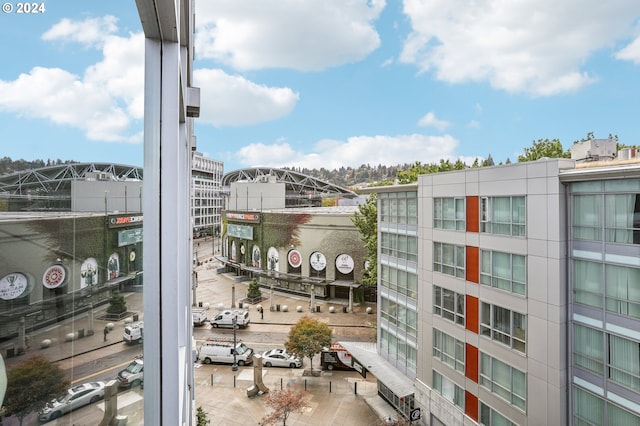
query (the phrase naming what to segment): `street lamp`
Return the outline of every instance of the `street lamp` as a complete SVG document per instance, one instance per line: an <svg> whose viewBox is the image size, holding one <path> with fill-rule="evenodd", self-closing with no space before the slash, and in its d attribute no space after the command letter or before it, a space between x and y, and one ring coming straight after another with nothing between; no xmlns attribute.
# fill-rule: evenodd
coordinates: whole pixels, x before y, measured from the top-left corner
<svg viewBox="0 0 640 426"><path fill-rule="evenodd" d="M236 314L233 318L233 343L234 341L233 348L233 358L232 371L236 371L238 370L237 357L236 344L237 346L237 338L236 334L237 326L237 316Z"/></svg>

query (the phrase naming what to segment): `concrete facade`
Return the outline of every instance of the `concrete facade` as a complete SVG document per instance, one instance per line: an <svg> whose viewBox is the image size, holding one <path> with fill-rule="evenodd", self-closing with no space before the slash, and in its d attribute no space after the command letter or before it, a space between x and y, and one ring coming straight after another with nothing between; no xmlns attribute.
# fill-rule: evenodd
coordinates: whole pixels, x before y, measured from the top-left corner
<svg viewBox="0 0 640 426"><path fill-rule="evenodd" d="M548 159L532 162L419 176L417 185L376 188L379 199L379 280L378 355L414 384L414 394L398 393L378 377L378 392L405 417L420 409L418 424L441 425L479 425L640 424L640 278L640 202L635 202L640 189L640 165L638 161L583 163L568 159ZM389 242L400 236L418 236L415 249L408 245L404 253L388 249ZM399 285L412 275L414 254L417 261L417 292ZM415 189L417 226L411 224L411 195ZM415 371L404 361L411 350L417 350ZM417 315L417 336L414 341L411 331L409 315Z"/></svg>
<svg viewBox="0 0 640 426"><path fill-rule="evenodd" d="M500 415L514 424L566 424L567 387L566 342L566 229L561 218L565 217L565 190L559 179L560 169L574 167L572 160L551 160L420 176L419 181L420 213L419 334L420 347L426 349L419 365L416 381L416 400L433 416L448 425L473 424ZM447 204L452 198L464 207L463 216L456 219L466 221L462 229L447 229L433 217L438 205ZM526 282L513 278L514 272L505 270L518 262L526 269ZM449 297L461 302L453 312L455 318L465 316L460 322L446 316L446 304ZM510 388L491 377L491 367L494 375L512 375L507 381L526 381ZM455 271L461 270L461 274L452 274L446 257L449 250L454 250ZM443 342L443 348L433 349L436 341L455 342L454 354ZM491 258L508 260L499 265ZM524 210L517 213L515 209L519 202ZM443 256L440 267L439 254L433 251L441 251ZM451 362L450 355L461 363ZM504 280L504 285L494 283Z"/></svg>

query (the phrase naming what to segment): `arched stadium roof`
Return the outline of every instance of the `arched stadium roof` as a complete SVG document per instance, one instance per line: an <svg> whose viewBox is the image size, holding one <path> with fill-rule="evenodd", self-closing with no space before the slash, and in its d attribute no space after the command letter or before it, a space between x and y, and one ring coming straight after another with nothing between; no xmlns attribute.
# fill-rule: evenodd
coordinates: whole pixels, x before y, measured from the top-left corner
<svg viewBox="0 0 640 426"><path fill-rule="evenodd" d="M333 184L329 182L296 172L288 170L266 167L254 167L252 168L238 169L225 174L222 179L222 187L229 187L231 183L240 181L257 182L264 176L274 176L277 182L281 182L286 184L287 191L295 192L299 194L336 195L344 195L350 197L357 197L356 193L348 189Z"/></svg>
<svg viewBox="0 0 640 426"><path fill-rule="evenodd" d="M24 170L8 174L0 175L0 193L15 195L21 195L36 194L40 195L55 194L69 191L71 181L95 177L95 173L104 173L108 178L120 181L127 180L143 180L142 168L133 166L109 163L93 163L74 163Z"/></svg>

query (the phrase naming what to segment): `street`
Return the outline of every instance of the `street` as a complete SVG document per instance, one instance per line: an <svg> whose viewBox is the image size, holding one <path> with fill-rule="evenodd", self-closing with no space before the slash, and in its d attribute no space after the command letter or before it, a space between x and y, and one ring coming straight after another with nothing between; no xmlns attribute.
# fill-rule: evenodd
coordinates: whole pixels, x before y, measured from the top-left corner
<svg viewBox="0 0 640 426"><path fill-rule="evenodd" d="M271 312L267 307L261 316L254 306L248 306L251 322L247 328L237 330L237 338L259 354L269 349L284 346L290 326L304 315L315 316L331 325L334 340L372 341L376 331L370 324L375 322L375 316L364 315L364 307L357 307L357 314L347 313L328 314L327 304L322 305L322 314L314 312L298 312L297 306L307 306L307 300L277 293L273 299L282 306L288 305L292 308L287 312ZM58 363L72 383L114 380L120 370L126 367L134 357L142 354L142 344L129 345L121 341L125 321L115 322L106 342L100 332L73 342L64 342L63 338L54 339L58 346L44 349L33 348L27 355L41 353ZM310 368L310 360L305 358L301 369L277 368L264 368L263 375L265 384L271 389L294 386L313 392L315 410L321 410L324 417L329 411L318 408L318 404L331 404L334 415L342 410L357 414L368 422L355 424L376 424L378 417L363 401L362 397L376 395L375 379L364 379L355 371L323 372L322 377L303 377L303 371ZM260 397L248 399L244 392L253 382L253 366L242 367L236 372L231 371L231 365L204 365L196 362L194 369L196 407L202 406L214 424L236 424L239 415L252 417L248 424L256 424L267 411ZM217 275L217 264L212 257L213 241L209 239L198 247L198 284L194 301L209 307L206 318L211 318L221 306L228 307L232 304L232 294L236 294L236 303L245 297L247 284L235 281L232 276ZM119 413L127 416L129 425L143 424L143 405L142 388L119 390L118 397ZM104 401L79 409L47 424L54 425L96 425L103 416ZM233 340L233 329L214 328L208 322L193 329L197 348L206 339L225 337ZM42 330L34 341L50 335L62 337L71 330L83 326L81 316L73 321L62 323L55 329ZM126 293L129 310L142 313L142 293ZM328 424L324 418L315 415L298 424ZM23 425L27 426L39 424L34 413L24 419ZM3 419L2 426L18 426L17 418ZM314 370L320 367L319 354L313 361ZM9 359L9 365L19 362L22 357ZM97 330L105 325L98 324ZM74 356L64 356L67 352Z"/></svg>

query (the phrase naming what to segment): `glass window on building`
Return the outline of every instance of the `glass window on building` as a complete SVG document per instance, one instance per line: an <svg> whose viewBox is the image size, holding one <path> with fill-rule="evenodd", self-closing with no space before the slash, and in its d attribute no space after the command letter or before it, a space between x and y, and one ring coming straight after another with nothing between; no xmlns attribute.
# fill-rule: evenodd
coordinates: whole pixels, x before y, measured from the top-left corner
<svg viewBox="0 0 640 426"><path fill-rule="evenodd" d="M465 295L437 286L433 286L433 313L457 324L464 326L465 324Z"/></svg>
<svg viewBox="0 0 640 426"><path fill-rule="evenodd" d="M606 303L607 311L622 315L640 318L640 269L631 267L614 265L606 265L605 269L606 273Z"/></svg>
<svg viewBox="0 0 640 426"><path fill-rule="evenodd" d="M524 196L515 196L513 197L482 197L480 209L481 232L504 235L519 236L526 236L526 200Z"/></svg>
<svg viewBox="0 0 640 426"><path fill-rule="evenodd" d="M434 242L433 251L433 270L444 274L451 275L460 278L465 278L465 247L438 242Z"/></svg>
<svg viewBox="0 0 640 426"><path fill-rule="evenodd" d="M417 191L402 191L395 193L381 193L378 195L380 202L380 217L382 222L402 224L416 225L418 212L417 205Z"/></svg>
<svg viewBox="0 0 640 426"><path fill-rule="evenodd" d="M573 355L574 365L581 367L601 376L604 374L604 345L603 332L595 329L578 324L574 324L573 331L574 336Z"/></svg>
<svg viewBox="0 0 640 426"><path fill-rule="evenodd" d="M437 329L433 329L433 356L442 362L454 369L464 373L465 369L465 343Z"/></svg>
<svg viewBox="0 0 640 426"><path fill-rule="evenodd" d="M640 198L634 193L632 194L605 194L605 234L607 242L630 244L640 244Z"/></svg>
<svg viewBox="0 0 640 426"><path fill-rule="evenodd" d="M389 266L390 265L381 264L381 271L380 282L381 286L405 295L415 300L417 296L417 276L415 273Z"/></svg>
<svg viewBox="0 0 640 426"><path fill-rule="evenodd" d="M622 425L635 426L640 424L640 416L631 412L626 409L605 400L599 396L579 387L575 385L573 387L573 421L576 426Z"/></svg>
<svg viewBox="0 0 640 426"><path fill-rule="evenodd" d="M575 259L573 263L574 269L574 302L596 307L603 308L603 299L604 281L602 264L588 261Z"/></svg>
<svg viewBox="0 0 640 426"><path fill-rule="evenodd" d="M397 302L382 295L380 307L381 318L387 320L391 324L395 325L397 329L403 331L409 336L417 337L417 313L414 309L407 306L402 302Z"/></svg>
<svg viewBox="0 0 640 426"><path fill-rule="evenodd" d="M526 268L526 256L500 252L487 250L481 250L481 258L480 283L521 295L526 295L526 279L527 275Z"/></svg>
<svg viewBox="0 0 640 426"><path fill-rule="evenodd" d="M517 425L509 420L504 416L484 403L480 403L480 422L482 425L493 426L515 426Z"/></svg>
<svg viewBox="0 0 640 426"><path fill-rule="evenodd" d="M464 411L465 407L465 390L435 370L433 370L433 389L443 396L446 399Z"/></svg>
<svg viewBox="0 0 640 426"><path fill-rule="evenodd" d="M417 262L417 236L396 234L385 232L380 232L380 247L382 255L387 255L391 257Z"/></svg>
<svg viewBox="0 0 640 426"><path fill-rule="evenodd" d="M433 226L435 228L457 230L466 230L466 221L465 198L433 198L434 210L433 215L434 219Z"/></svg>
<svg viewBox="0 0 640 426"><path fill-rule="evenodd" d="M578 259L573 259L574 274L573 283L573 292L574 302L591 306L602 309L606 305L606 311L620 315L640 318L640 280L640 269L630 266L607 264L603 267L603 263Z"/></svg>
<svg viewBox="0 0 640 426"><path fill-rule="evenodd" d="M481 321L480 328L481 334L494 340L502 343L522 353L526 353L526 315L495 305L483 302L481 305Z"/></svg>
<svg viewBox="0 0 640 426"><path fill-rule="evenodd" d="M573 196L573 238L579 240L586 240L601 241L602 237L602 200L600 195L593 195L581 194Z"/></svg>
<svg viewBox="0 0 640 426"><path fill-rule="evenodd" d="M580 240L604 241L613 243L626 244L640 244L640 200L637 196L640 192L640 180L634 179L626 179L601 182L581 183L574 183L571 187L573 194L573 239Z"/></svg>
<svg viewBox="0 0 640 426"><path fill-rule="evenodd" d="M640 343L615 335L609 335L609 364L608 368L610 380L617 383L632 389L636 391L640 391Z"/></svg>
<svg viewBox="0 0 640 426"><path fill-rule="evenodd" d="M526 373L512 367L508 364L503 362L484 353L481 353L480 372L480 385L494 393L521 410L526 412L526 401L527 395L526 391L527 385Z"/></svg>

